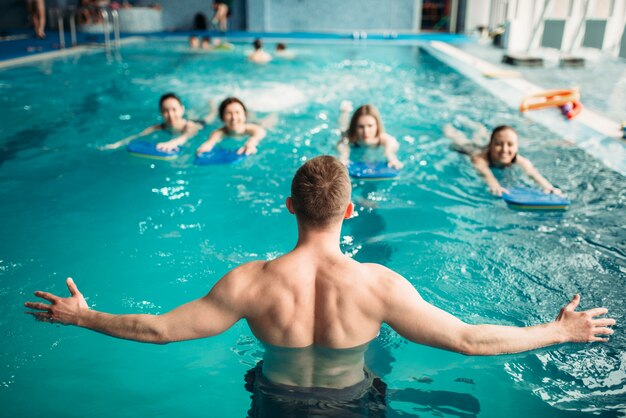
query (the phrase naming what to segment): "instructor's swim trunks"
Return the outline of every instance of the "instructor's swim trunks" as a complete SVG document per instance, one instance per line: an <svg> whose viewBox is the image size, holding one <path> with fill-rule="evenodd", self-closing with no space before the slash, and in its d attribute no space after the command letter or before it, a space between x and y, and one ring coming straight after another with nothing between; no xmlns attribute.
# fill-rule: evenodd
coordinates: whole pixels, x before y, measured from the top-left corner
<svg viewBox="0 0 626 418"><path fill-rule="evenodd" d="M352 386L340 389L320 387L301 387L285 385L271 382L262 374L262 362L259 362L255 367L248 371L245 377L245 389L251 393L251 407L248 413L248 418L274 418L295 417L299 418L330 417L372 417L381 418L385 416L386 405L385 400L386 384L368 369L364 369L364 380Z"/></svg>

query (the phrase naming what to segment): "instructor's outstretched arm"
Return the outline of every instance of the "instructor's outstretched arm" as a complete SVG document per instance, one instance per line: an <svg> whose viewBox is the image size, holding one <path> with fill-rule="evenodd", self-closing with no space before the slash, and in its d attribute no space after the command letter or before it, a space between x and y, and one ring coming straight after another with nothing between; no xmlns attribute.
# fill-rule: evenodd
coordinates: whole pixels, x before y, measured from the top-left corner
<svg viewBox="0 0 626 418"><path fill-rule="evenodd" d="M36 310L27 312L40 321L79 326L119 338L143 342L162 344L171 342L201 338L216 335L229 328L242 317L239 312L238 304L234 303L231 280L227 280L228 274L215 285L213 289L206 296L183 305L163 315L133 314L129 315L115 315L89 309L86 301L71 278L66 280L71 296L63 298L47 292L38 291L34 294L50 303L26 302L24 306Z"/></svg>
<svg viewBox="0 0 626 418"><path fill-rule="evenodd" d="M612 318L597 318L609 311L605 308L595 308L585 311L575 311L581 299L577 294L560 312L555 321L528 327L503 326L486 324L474 325L467 324L454 316L424 301L410 283L405 279L398 275L389 294L386 322L402 336L415 342L469 355L490 355L521 352L560 343L575 342L607 342L606 336L613 334L613 330L608 328L616 323Z"/></svg>

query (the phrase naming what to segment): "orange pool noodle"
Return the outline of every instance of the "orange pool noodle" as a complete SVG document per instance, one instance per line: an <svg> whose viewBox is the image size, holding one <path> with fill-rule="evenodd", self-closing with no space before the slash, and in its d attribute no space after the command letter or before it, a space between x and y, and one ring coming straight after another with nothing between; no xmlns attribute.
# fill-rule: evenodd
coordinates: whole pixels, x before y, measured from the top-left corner
<svg viewBox="0 0 626 418"><path fill-rule="evenodd" d="M537 93L527 96L523 99L520 108L520 112L525 112L529 110L541 109L549 107L561 106L569 102L578 102L580 98L580 94L578 89L566 89L564 90L550 90Z"/></svg>

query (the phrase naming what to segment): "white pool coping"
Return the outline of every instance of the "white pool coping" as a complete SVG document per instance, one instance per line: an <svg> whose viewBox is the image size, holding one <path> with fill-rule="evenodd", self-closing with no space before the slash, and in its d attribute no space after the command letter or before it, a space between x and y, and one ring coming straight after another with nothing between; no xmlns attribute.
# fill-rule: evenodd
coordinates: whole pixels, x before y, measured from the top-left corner
<svg viewBox="0 0 626 418"><path fill-rule="evenodd" d="M104 51L104 46L76 46L58 50L35 54L28 56L0 61L0 69L4 69L10 67L27 64L50 59L54 59L63 57L76 55L89 52L100 52ZM120 40L120 45L141 41L146 38L141 37L131 37Z"/></svg>
<svg viewBox="0 0 626 418"><path fill-rule="evenodd" d="M524 116L541 124L554 133L571 141L588 153L622 175L626 177L626 141L622 139L621 124L584 107L580 114L574 119L568 121L558 113L548 110L531 111L525 112ZM508 78L488 78L483 74L509 72L510 68L503 68L475 57L449 44L438 41L431 41L427 50L443 62L477 83L518 112L522 99L529 94L543 91L544 89L520 77ZM570 86L554 86L555 90Z"/></svg>

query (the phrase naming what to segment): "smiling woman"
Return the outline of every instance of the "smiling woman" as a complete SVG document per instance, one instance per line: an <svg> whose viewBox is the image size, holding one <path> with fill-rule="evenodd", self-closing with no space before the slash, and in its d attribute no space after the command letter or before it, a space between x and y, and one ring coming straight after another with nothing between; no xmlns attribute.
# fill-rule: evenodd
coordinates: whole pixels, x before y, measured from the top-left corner
<svg viewBox="0 0 626 418"><path fill-rule="evenodd" d="M512 127L505 125L497 126L492 132L488 144L484 147L467 139L464 134L450 125L445 125L444 134L454 141L455 149L460 152L470 155L473 165L485 180L491 193L498 196L508 192L498 181L490 168L505 168L517 165L543 189L544 193L552 193L562 196L562 191L552 185L548 180L539 173L530 160L518 154L519 142L518 135ZM487 131L480 125L474 140L480 140L480 133Z"/></svg>
<svg viewBox="0 0 626 418"><path fill-rule="evenodd" d="M212 132L208 140L201 145L197 151L197 155L210 151L225 137L249 137L243 146L237 150L237 154L251 155L257 153L257 146L262 139L266 137L266 131L262 126L252 123L247 123L247 111L245 106L242 101L234 97L230 97L223 100L219 107L219 111L220 119L224 122L224 126Z"/></svg>
<svg viewBox="0 0 626 418"><path fill-rule="evenodd" d="M154 147L154 152L158 154L171 154L175 152L191 138L195 136L207 123L211 123L215 117L215 111L211 109L204 120L196 121L188 120L184 118L185 109L180 98L175 93L167 93L162 95L159 101L159 110L161 114L163 122L149 127L138 134L132 135L114 143L101 147L101 149L115 149L127 144L136 139L150 134L157 131L167 131L177 136L169 141L157 143Z"/></svg>
<svg viewBox="0 0 626 418"><path fill-rule="evenodd" d="M381 148L384 152L388 167L399 169L404 165L398 160L396 155L399 147L398 141L393 137L385 132L380 114L377 108L369 103L358 108L351 117L349 125L341 128L344 133L344 137L337 143L337 148L341 161L346 165L348 164L351 150L351 147L358 147ZM350 112L347 106L341 109L342 113ZM345 115L341 115L340 121L346 119Z"/></svg>

